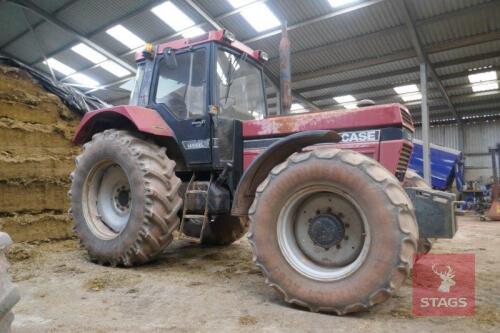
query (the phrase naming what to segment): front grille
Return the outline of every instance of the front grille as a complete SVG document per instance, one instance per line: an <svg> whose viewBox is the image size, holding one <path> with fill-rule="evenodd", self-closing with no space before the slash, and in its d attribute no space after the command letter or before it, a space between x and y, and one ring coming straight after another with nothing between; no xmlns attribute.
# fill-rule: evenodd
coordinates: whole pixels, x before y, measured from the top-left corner
<svg viewBox="0 0 500 333"><path fill-rule="evenodd" d="M409 127L413 127L413 120L411 115L407 110L401 109L401 114L403 121L403 123L409 126Z"/></svg>
<svg viewBox="0 0 500 333"><path fill-rule="evenodd" d="M406 170L408 166L412 151L412 147L409 143L404 143L401 152L397 167L397 172L406 173Z"/></svg>

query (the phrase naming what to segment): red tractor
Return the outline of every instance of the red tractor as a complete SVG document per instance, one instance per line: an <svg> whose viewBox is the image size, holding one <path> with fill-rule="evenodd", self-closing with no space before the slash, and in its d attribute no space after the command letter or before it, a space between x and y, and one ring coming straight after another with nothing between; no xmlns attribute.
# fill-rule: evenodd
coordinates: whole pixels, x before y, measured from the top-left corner
<svg viewBox="0 0 500 333"><path fill-rule="evenodd" d="M268 284L281 291L286 301L317 311L327 311L342 314L363 310L388 299L408 276L419 237L452 237L456 229L451 195L418 187L403 189L402 184L412 149L411 137L414 130L409 112L399 104L373 106L351 110L322 112L268 117L263 69L265 54L237 42L227 31L214 31L195 38L178 40L148 48L136 56L138 68L136 83L129 105L112 107L87 113L76 132L75 143L84 145L72 174L71 209L78 235L91 257L100 264L130 266L149 262L171 243L174 231L178 230L181 238L205 244L228 245L248 233L256 264L262 271Z"/></svg>

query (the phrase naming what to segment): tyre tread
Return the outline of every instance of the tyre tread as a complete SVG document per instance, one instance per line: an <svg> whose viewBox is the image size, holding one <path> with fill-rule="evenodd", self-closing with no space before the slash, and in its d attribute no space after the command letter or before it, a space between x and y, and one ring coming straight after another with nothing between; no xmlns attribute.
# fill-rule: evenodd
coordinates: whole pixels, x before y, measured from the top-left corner
<svg viewBox="0 0 500 333"><path fill-rule="evenodd" d="M263 273L266 283L282 293L286 302L298 305L307 308L313 312L329 312L341 315L353 312L363 311L391 297L408 275L413 261L413 256L417 248L418 231L417 227L407 228L402 218L403 214L410 214L414 217L414 208L409 198L394 175L373 159L354 151L338 149L319 149L315 151L294 153L286 160L274 167L270 173L257 189L255 198L249 210L250 226L248 237L253 253L253 260ZM274 178L295 164L301 163L313 159L331 159L336 158L348 164L361 170L385 189L391 188L392 197L384 190L385 194L397 210L400 231L403 236L401 240L401 254L398 262L394 267L390 279L384 283L383 287L375 291L366 298L364 302L347 305L342 308L330 307L322 307L297 299L290 298L285 290L281 287L277 281L273 281L265 266L259 260L259 254L254 241L254 227L256 223L254 216L260 197ZM410 243L414 251L404 251L406 242Z"/></svg>
<svg viewBox="0 0 500 333"><path fill-rule="evenodd" d="M166 149L144 139L138 135L124 130L109 129L93 135L92 140L84 146L81 153L76 159L77 161L84 157L85 152L90 145L98 141L112 139L117 141L126 146L130 154L142 171L145 190L145 209L141 229L133 243L122 254L115 258L101 258L91 253L91 257L100 263L112 265L131 266L148 262L160 253L173 239L172 234L179 224L178 213L182 206L182 199L179 194L180 180L174 173L175 162L167 157ZM81 240L86 249L85 240Z"/></svg>

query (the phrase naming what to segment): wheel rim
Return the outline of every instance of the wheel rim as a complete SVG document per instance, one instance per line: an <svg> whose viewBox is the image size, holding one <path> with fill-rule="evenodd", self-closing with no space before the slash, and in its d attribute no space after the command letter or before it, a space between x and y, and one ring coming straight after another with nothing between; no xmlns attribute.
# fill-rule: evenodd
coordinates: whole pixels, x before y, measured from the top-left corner
<svg viewBox="0 0 500 333"><path fill-rule="evenodd" d="M90 229L97 237L107 240L117 237L123 230L126 226L130 218L132 202L132 198L128 179L122 168L117 164L110 161L105 161L95 166L91 171L88 176L84 186L83 197L83 210L86 222Z"/></svg>
<svg viewBox="0 0 500 333"><path fill-rule="evenodd" d="M289 198L281 210L278 218L277 233L280 250L287 261L297 272L311 279L322 281L330 281L342 279L350 275L358 269L366 258L370 241L370 232L366 217L358 205L349 194L334 186L326 185L310 185L297 192Z"/></svg>

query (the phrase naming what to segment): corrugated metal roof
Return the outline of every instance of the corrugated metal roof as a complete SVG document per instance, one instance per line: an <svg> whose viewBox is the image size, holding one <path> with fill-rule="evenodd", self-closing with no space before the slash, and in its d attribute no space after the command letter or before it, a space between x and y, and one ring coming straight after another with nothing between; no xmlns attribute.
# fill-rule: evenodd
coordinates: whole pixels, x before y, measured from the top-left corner
<svg viewBox="0 0 500 333"><path fill-rule="evenodd" d="M148 2L145 0L108 0L104 1L100 0L86 0L84 1L78 1L61 12L57 15L59 19L73 27L84 34L88 34L91 33L100 27L106 25L110 22L116 20ZM85 12L85 16L81 14Z"/></svg>
<svg viewBox="0 0 500 333"><path fill-rule="evenodd" d="M305 73L315 78L293 82L294 89L304 89L320 85L320 88L302 93L307 98L320 96L324 98L317 101L318 105L331 103L330 97L354 92L357 98L379 98L393 94L392 87L407 82L419 82L417 58L408 58L332 74L331 71L349 65L353 68L368 61L385 59L394 55L405 55L413 48L402 16L397 13L394 3L388 0L325 19L321 18L335 11L326 0L307 1L299 0L266 0L265 2L278 18L287 20L293 52L301 51L292 58L292 68L295 79ZM133 64L134 58L127 48L101 30L105 27L119 22L146 41L163 40L175 32L150 12L150 8L162 0L42 0L33 3L53 15L110 52ZM433 48L472 37L477 41L485 34L500 31L500 4L494 0L411 0L409 7L416 22L420 38L425 46ZM489 66L500 68L500 57L492 55L500 52L500 39L431 54L429 58L446 85L458 110L463 109L464 114L471 112L470 103L477 103L479 109L500 103L500 94L487 96L471 95L471 88L464 86L468 84L467 75L470 68ZM82 57L67 49L79 40L73 35L65 32L51 24L44 23L40 17L28 11L28 20L33 25L40 44L47 55L62 50L54 54L57 59L105 84L115 81L115 77L99 68L89 69L93 65ZM239 40L253 39L265 33L257 33L239 13L225 16L234 9L226 0L193 0L212 17L227 16L218 22L233 32ZM3 24L0 33L0 47L27 29L21 9L6 2L0 2L0 20ZM30 64L42 57L31 34L28 33L0 50ZM277 57L280 34L255 39L249 44L252 48L265 50L272 57ZM185 1L173 0L175 4L197 24L204 23L203 28L207 31L211 26ZM430 106L442 108L445 104L431 82ZM122 98L126 92L107 90L95 93L109 100ZM278 61L272 61L268 66L273 75L278 75ZM464 61L472 56L478 59ZM46 66L37 66L45 70Z"/></svg>

